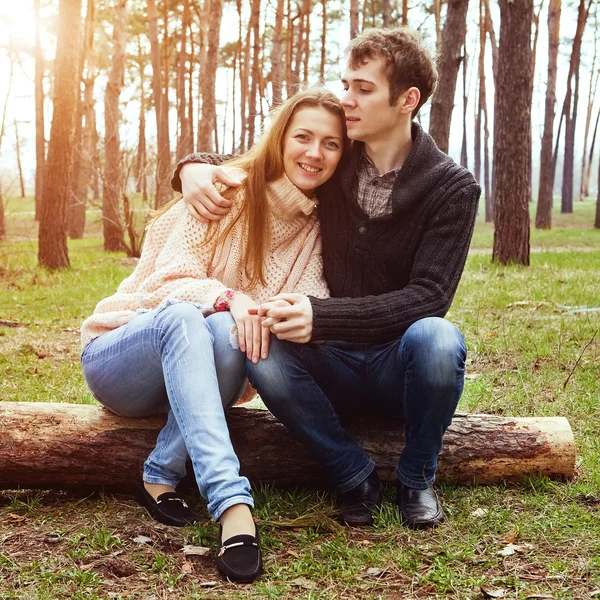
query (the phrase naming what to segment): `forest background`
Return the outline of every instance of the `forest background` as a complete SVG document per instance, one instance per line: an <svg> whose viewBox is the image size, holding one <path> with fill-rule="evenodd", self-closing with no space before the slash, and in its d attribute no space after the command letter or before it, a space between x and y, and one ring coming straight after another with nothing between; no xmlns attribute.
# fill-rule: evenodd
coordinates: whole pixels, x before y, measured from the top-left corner
<svg viewBox="0 0 600 600"><path fill-rule="evenodd" d="M240 588L221 580L214 567L216 529L198 495L189 497L201 520L193 526L176 531L153 522L129 496L23 489L0 468L0 516L0 600L138 600L220 598L402 599L409 598L597 598L600 594L600 196L598 192L600 39L598 0L347 0L340 2L321 0L29 0L0 2L0 407L27 439L36 440L41 432L19 416L24 402L39 403L96 404L84 381L79 363L79 325L134 267L148 211L172 196L168 181L177 160L192 150L242 151L252 143L268 119L268 109L299 86L323 81L338 94L344 46L363 27L405 24L418 28L439 57L440 85L419 119L441 147L473 171L484 191L466 268L448 317L464 331L469 353L466 381L458 411L510 417L567 417L578 449L572 481L529 476L516 483L484 486L438 482L448 521L435 531L412 532L401 526L390 485L373 529L345 529L336 524L332 496L321 489L254 486L267 572L255 585ZM0 418L0 465L14 448ZM90 468L111 479L102 460L89 459ZM54 487L68 489L73 480L67 468ZM27 469L43 463L32 455Z"/></svg>

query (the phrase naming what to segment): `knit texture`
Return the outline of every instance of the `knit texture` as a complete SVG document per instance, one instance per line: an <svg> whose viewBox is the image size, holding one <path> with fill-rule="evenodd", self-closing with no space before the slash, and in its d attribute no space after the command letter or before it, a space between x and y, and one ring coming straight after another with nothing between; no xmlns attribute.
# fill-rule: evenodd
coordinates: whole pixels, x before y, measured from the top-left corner
<svg viewBox="0 0 600 600"><path fill-rule="evenodd" d="M103 300L97 305L93 315L84 322L81 328L82 349L92 339L127 323L138 311L154 309L173 301L191 302L203 306L205 315L214 312L214 303L227 288L247 292L258 304L283 291L315 294L323 299L329 294L323 275L319 226L316 211L316 199L307 197L285 175L267 187L270 217L270 240L264 267L265 284L248 291L248 281L243 269L242 260L248 240L244 226L240 219L233 227L224 243L212 251L212 244L204 245L209 226L196 221L188 212L182 199L149 226L140 260L133 273L122 282L115 294ZM217 228L216 236L234 220L243 206L243 187L238 189L233 199L234 211L212 226ZM240 170L229 169L229 173L243 180L245 173Z"/></svg>
<svg viewBox="0 0 600 600"><path fill-rule="evenodd" d="M434 141L417 123L412 123L413 146L396 179L392 192L393 211L390 216L369 219L361 209L353 192L356 188L356 175L363 144L355 143L348 157L332 179L319 189L321 226L325 275L332 297L328 299L310 298L313 309L313 341L334 340L357 342L384 342L399 338L411 324L425 317L444 317L449 309L463 271L474 226L480 190L472 174L439 150Z"/></svg>
<svg viewBox="0 0 600 600"><path fill-rule="evenodd" d="M364 144L355 142L331 179L318 189L325 276L332 298L321 299L315 292L310 295L313 312L313 342L329 340L370 343L391 341L403 335L408 327L422 318L445 316L450 307L463 271L473 231L481 189L471 173L438 149L432 137L417 123L412 123L412 148L397 176L391 192L392 214L370 219L362 210L357 199L358 175ZM198 152L185 158L178 164L172 180L174 189L181 190L179 171L188 162L219 164L227 157Z"/></svg>

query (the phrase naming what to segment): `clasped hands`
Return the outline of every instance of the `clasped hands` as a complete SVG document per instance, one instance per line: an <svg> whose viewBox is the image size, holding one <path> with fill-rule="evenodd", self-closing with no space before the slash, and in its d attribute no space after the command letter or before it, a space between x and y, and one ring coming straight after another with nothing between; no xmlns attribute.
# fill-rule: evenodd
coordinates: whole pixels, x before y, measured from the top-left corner
<svg viewBox="0 0 600 600"><path fill-rule="evenodd" d="M248 359L257 364L259 358L266 359L268 355L270 334L274 334L279 340L284 340L296 343L308 343L312 337L313 321L313 315L312 306L308 297L302 294L294 293L280 293L258 306L247 296L243 294L236 295L231 305L231 312L238 328L238 337L240 350L246 353Z"/></svg>

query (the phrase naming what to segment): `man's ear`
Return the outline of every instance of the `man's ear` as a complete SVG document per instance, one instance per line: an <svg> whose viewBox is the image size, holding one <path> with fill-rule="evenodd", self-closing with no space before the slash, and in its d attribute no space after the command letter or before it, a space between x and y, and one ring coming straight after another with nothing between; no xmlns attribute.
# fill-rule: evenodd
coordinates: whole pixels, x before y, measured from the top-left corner
<svg viewBox="0 0 600 600"><path fill-rule="evenodd" d="M411 113L415 110L419 103L421 94L419 89L415 87L411 87L401 95L399 99L399 103L402 113Z"/></svg>

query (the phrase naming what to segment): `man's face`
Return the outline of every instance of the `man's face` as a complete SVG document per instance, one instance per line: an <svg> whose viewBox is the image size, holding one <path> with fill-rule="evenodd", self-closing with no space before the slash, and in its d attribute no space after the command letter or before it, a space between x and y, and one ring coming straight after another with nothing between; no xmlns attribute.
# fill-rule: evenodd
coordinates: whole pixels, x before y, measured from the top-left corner
<svg viewBox="0 0 600 600"><path fill-rule="evenodd" d="M344 91L341 98L341 103L344 108L349 139L371 143L389 139L391 134L396 131L405 116L401 112L400 108L403 102L402 94L395 106L390 106L390 92L389 83L384 70L384 61L380 58L368 60L355 69L346 67L342 80Z"/></svg>

